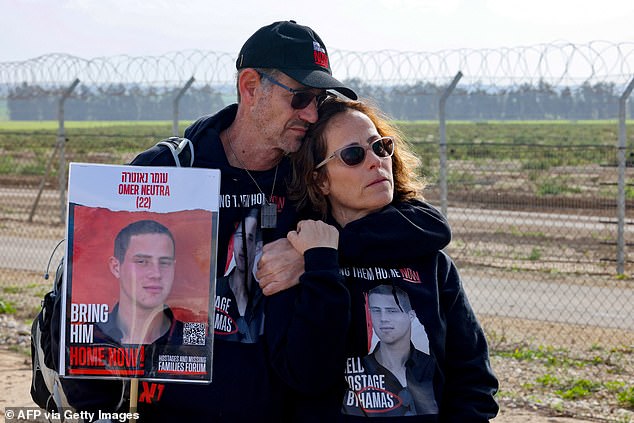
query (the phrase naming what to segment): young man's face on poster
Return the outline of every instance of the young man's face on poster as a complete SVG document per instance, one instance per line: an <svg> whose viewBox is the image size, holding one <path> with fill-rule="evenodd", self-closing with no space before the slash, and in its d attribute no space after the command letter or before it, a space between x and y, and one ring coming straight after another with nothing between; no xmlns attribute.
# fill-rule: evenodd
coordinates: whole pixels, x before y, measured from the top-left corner
<svg viewBox="0 0 634 423"><path fill-rule="evenodd" d="M174 246L170 237L164 234L153 234L145 234L133 235L130 239L129 245L122 262L112 256L110 260L110 268L113 275L119 279L121 296L120 301L131 303L143 308L152 309L163 305L171 291L174 279Z"/></svg>
<svg viewBox="0 0 634 423"><path fill-rule="evenodd" d="M381 341L386 344L390 344L399 340L405 337L410 338L411 318L411 312L406 312L401 310L394 299L392 295L374 294L369 295L369 306L373 327L376 334Z"/></svg>
<svg viewBox="0 0 634 423"><path fill-rule="evenodd" d="M246 238L246 246L248 254L248 262L250 267L253 267L257 246L257 226L258 218L250 216L244 219ZM243 243L242 224L240 224L235 232L233 245L234 249L234 255L237 269L242 273L246 273L247 269L245 267L246 262L244 254Z"/></svg>

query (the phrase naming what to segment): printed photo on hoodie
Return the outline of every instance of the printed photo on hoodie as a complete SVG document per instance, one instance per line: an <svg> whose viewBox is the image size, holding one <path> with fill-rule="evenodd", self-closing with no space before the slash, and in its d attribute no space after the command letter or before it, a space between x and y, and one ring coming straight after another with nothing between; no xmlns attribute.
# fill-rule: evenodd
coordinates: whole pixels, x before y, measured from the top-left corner
<svg viewBox="0 0 634 423"><path fill-rule="evenodd" d="M395 285L379 285L365 293L365 300L368 354L364 356L348 357L345 373L348 388L345 394L342 409L343 414L373 417L428 415L438 414L438 407L433 388L433 379L436 365L435 360L429 353L429 342L423 325L412 308L408 294Z"/></svg>
<svg viewBox="0 0 634 423"><path fill-rule="evenodd" d="M215 303L216 319L214 326L214 333L216 337L230 341L246 343L255 343L263 332L263 295L255 276L256 264L262 253L263 242L261 229L259 225L260 208L250 208L239 221L227 247L228 254L223 277L218 278L217 282Z"/></svg>

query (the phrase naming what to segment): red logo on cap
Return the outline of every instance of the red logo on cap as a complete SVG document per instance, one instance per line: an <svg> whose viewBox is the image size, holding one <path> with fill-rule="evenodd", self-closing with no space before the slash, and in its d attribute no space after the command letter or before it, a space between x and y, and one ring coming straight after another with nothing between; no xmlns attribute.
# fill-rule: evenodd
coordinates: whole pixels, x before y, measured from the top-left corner
<svg viewBox="0 0 634 423"><path fill-rule="evenodd" d="M329 67L329 61L325 49L322 48L318 42L314 41L313 42L314 52L314 56L315 64L327 68Z"/></svg>

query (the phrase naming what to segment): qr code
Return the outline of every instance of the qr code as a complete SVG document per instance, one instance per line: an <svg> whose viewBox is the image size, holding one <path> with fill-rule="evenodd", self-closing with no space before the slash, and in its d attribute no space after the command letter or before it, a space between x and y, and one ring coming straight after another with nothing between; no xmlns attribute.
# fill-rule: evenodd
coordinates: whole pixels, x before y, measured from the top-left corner
<svg viewBox="0 0 634 423"><path fill-rule="evenodd" d="M202 323L192 322L184 322L183 333L183 345L205 345L206 333L206 324Z"/></svg>

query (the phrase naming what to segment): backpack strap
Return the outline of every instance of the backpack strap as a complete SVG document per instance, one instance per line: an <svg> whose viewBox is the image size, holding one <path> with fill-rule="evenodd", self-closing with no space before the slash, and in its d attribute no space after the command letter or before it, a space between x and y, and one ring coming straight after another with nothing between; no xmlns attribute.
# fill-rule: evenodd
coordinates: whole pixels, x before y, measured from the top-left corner
<svg viewBox="0 0 634 423"><path fill-rule="evenodd" d="M166 146L171 152L177 167L192 167L194 162L194 150L193 143L188 138L172 137L159 141L157 145Z"/></svg>

